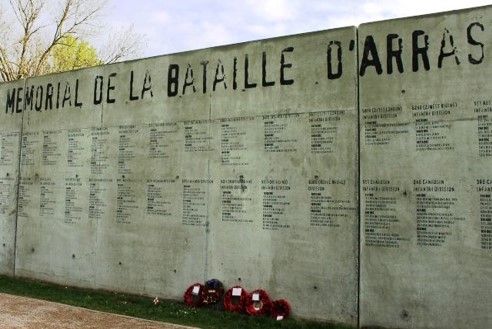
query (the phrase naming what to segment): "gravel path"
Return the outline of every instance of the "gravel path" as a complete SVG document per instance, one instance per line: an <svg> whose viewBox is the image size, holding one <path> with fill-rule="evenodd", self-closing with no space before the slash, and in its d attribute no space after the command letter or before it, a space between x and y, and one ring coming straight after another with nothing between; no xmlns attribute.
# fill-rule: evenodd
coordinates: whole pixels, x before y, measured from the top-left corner
<svg viewBox="0 0 492 329"><path fill-rule="evenodd" d="M85 329L91 328L98 329L128 329L132 328L159 329L192 329L192 327L188 327L158 322L143 320L130 317L99 312L76 307L69 306L57 303L5 294L0 294L0 328L5 329L72 329L70 328Z"/></svg>

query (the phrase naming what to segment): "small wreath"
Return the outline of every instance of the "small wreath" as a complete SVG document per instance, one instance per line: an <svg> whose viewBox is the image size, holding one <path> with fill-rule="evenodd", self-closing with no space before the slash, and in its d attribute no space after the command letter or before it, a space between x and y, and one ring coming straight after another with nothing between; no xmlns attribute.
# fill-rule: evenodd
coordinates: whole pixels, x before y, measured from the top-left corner
<svg viewBox="0 0 492 329"><path fill-rule="evenodd" d="M262 315L269 314L271 309L271 300L265 291L261 289L257 289L251 293L246 306L246 313L253 316L258 316Z"/></svg>
<svg viewBox="0 0 492 329"><path fill-rule="evenodd" d="M200 283L196 283L188 287L183 297L184 299L185 304L191 307L199 307L203 305L203 301L202 294L204 290L204 286Z"/></svg>
<svg viewBox="0 0 492 329"><path fill-rule="evenodd" d="M280 320L286 318L290 315L291 307L289 303L285 300L284 299L280 299L275 301L272 303L271 313L274 318L278 320Z"/></svg>
<svg viewBox="0 0 492 329"><path fill-rule="evenodd" d="M245 311L247 303L250 297L250 295L246 290L239 286L234 286L224 293L224 306L225 310L232 312L240 312ZM240 288L240 295L236 294Z"/></svg>
<svg viewBox="0 0 492 329"><path fill-rule="evenodd" d="M224 293L224 289L222 284L219 280L215 279L211 279L211 280L206 281L202 295L202 302L205 304L211 304L219 302L222 297Z"/></svg>

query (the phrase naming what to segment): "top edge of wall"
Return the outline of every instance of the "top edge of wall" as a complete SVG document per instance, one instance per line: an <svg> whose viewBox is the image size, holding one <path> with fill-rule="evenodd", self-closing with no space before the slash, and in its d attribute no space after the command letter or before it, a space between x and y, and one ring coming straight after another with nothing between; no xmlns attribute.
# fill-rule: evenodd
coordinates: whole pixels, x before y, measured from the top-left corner
<svg viewBox="0 0 492 329"><path fill-rule="evenodd" d="M362 23L357 26L353 25L339 27L327 29L311 31L293 34L285 35L262 39L256 39L235 43L219 45L205 48L198 48L172 53L163 54L147 57L143 57L125 61L78 69L74 70L24 78L19 80L7 82L0 82L0 85L8 83L17 82L45 76L53 76L65 74L68 72L74 72L86 70L96 69L102 66L106 67L112 65L123 65L141 61L143 60L156 59L170 56L183 55L193 53L200 51L209 51L224 50L228 48L236 47L256 43L275 41L291 37L321 33L325 33L328 31L333 32L341 30L351 29L355 31L362 27L387 22L426 18L431 18L437 16L453 14L464 12L474 11L479 9L492 8L492 4L489 5L465 8L447 11L430 13L421 15L407 16Z"/></svg>
<svg viewBox="0 0 492 329"><path fill-rule="evenodd" d="M312 35L322 33L331 32L335 32L341 30L345 30L350 29L354 31L358 30L356 25L350 25L349 26L345 26L333 28L318 30L310 31L299 33L283 35L268 38L260 39L256 39L239 42L235 43L218 45L210 47L193 49L172 53L158 55L127 61L126 62L138 61L143 59L160 58L158 57L179 55L200 51L215 50L219 50L252 44L257 43L261 43L273 41L277 41L288 38Z"/></svg>
<svg viewBox="0 0 492 329"><path fill-rule="evenodd" d="M471 7L465 8L446 11L429 13L425 14L409 16L404 16L400 17L368 22L362 23L357 27L359 28L365 26L373 25L375 24L379 24L383 22L391 22L396 21L409 20L427 18L431 18L439 16L456 14L469 12L487 8L492 8L492 5L485 5L483 6Z"/></svg>
<svg viewBox="0 0 492 329"><path fill-rule="evenodd" d="M284 39L294 37L306 36L329 32L333 32L350 29L348 30L357 31L357 26L345 26L327 29L311 31L294 34L283 35L269 38L250 40L236 43L226 44L203 48L199 48L182 51L173 53L163 54L124 61L108 64L77 69L71 71L67 71L29 77L15 81L19 81L33 79L41 77L53 76L66 74L69 72L77 72L87 70L96 69L102 67L107 67L117 65L126 65L144 60L150 60L173 56L180 56L197 52L212 51L223 51L232 48L244 46L257 43L262 43L274 41L278 41Z"/></svg>
<svg viewBox="0 0 492 329"><path fill-rule="evenodd" d="M201 51L212 51L225 50L229 48L244 46L251 44L275 41L293 37L299 37L318 34L320 33L333 32L350 29L355 32L357 30L357 26L353 25L345 26L321 30L310 31L299 33L282 35L270 38L249 40L245 41L202 48L191 49L177 52L133 59L114 63L82 68L70 71L61 72L29 77L16 81L26 80L40 77L53 76L64 74L68 72L73 72L94 69L100 67L105 67L115 65L129 64L142 61L143 60L149 60L172 56L180 56Z"/></svg>

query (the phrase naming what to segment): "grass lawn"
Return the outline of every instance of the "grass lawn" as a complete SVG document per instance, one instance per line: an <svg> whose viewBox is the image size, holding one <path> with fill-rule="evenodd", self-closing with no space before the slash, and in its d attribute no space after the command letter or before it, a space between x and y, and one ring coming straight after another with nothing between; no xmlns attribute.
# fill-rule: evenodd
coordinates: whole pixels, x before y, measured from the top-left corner
<svg viewBox="0 0 492 329"><path fill-rule="evenodd" d="M0 276L0 292L10 294L47 300L61 303L100 311L126 315L145 319L199 327L200 328L243 328L247 329L262 328L330 329L351 329L352 327L333 324L297 320L291 318L279 321L266 317L253 317L241 314L236 314L220 310L217 305L198 308L190 308L182 302L162 300L155 306L153 302L153 298L149 297L104 291L66 287L38 281Z"/></svg>

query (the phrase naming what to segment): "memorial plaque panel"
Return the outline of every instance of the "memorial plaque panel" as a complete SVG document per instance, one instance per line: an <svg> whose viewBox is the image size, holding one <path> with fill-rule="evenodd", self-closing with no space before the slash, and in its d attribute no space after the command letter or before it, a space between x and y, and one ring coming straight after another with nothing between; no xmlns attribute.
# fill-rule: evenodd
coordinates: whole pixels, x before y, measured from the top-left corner
<svg viewBox="0 0 492 329"><path fill-rule="evenodd" d="M246 289L265 288L275 298L285 298L295 305L295 315L355 324L357 312L357 262L358 224L357 220L356 41L355 28L344 28L159 57L25 80L25 90L11 87L6 92L19 92L23 101L6 107L7 116L24 120L21 144L17 274L62 283L180 298L188 285L214 277L229 285L242 281ZM10 163L15 154L6 152L3 162Z"/></svg>
<svg viewBox="0 0 492 329"><path fill-rule="evenodd" d="M91 79L89 70L80 71L30 79L25 80L23 91L15 89L22 101L22 109L14 112L7 106L8 115L20 117L23 123L20 156L19 210L18 216L16 274L66 284L94 287L94 263L97 222L89 220L90 194L89 176L93 167L93 157L95 153L92 130L99 127L102 116L100 107L89 107L85 96L92 94L92 87L82 82Z"/></svg>
<svg viewBox="0 0 492 329"><path fill-rule="evenodd" d="M490 35L492 7L365 24L359 27L361 210L361 265L360 324L404 328L488 328L492 326L492 297L486 287L492 287L489 212L490 166L488 126L492 87L488 80L492 67L492 55L488 46L492 40Z"/></svg>
<svg viewBox="0 0 492 329"><path fill-rule="evenodd" d="M15 266L15 242L17 214L19 167L19 152L21 140L22 117L14 115L8 115L2 114L2 120L0 120L0 274L7 275L13 275ZM8 104L15 111L23 106L18 100L17 93L9 92L11 93L0 92L0 104ZM2 84L2 91L8 89L15 90L23 88L23 81Z"/></svg>
<svg viewBox="0 0 492 329"><path fill-rule="evenodd" d="M293 303L299 316L356 324L357 314L357 244L358 238L356 92L355 28L346 28L269 41L257 42L233 49L234 58L232 62L237 59L237 89L231 98L221 84L216 97L212 97L213 137L219 147L212 157L210 166L214 181L210 194L210 234L207 258L207 272L210 276L223 278L229 286L238 284L247 289L265 288L273 299L285 298ZM240 75L247 62L250 69L247 84ZM214 51L219 58L229 58L226 53L222 54L220 48ZM235 88L234 79L228 88Z"/></svg>
<svg viewBox="0 0 492 329"><path fill-rule="evenodd" d="M452 12L364 24L358 29L349 27L182 53L0 84L0 104L6 105L0 119L0 274L15 275L77 286L108 289L181 300L188 285L217 277L227 287L240 285L247 290L264 288L273 299L284 298L291 303L294 316L371 327L451 329L492 327L492 274L492 87L488 76L492 69L492 6Z"/></svg>

